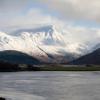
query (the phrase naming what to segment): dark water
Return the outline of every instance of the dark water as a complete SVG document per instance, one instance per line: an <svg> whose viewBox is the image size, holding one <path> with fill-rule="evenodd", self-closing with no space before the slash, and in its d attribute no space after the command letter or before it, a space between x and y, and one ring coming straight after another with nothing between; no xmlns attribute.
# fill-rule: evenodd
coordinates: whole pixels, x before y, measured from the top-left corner
<svg viewBox="0 0 100 100"><path fill-rule="evenodd" d="M8 100L100 100L100 72L19 72L15 73L0 73L0 96L8 98L6 99Z"/></svg>

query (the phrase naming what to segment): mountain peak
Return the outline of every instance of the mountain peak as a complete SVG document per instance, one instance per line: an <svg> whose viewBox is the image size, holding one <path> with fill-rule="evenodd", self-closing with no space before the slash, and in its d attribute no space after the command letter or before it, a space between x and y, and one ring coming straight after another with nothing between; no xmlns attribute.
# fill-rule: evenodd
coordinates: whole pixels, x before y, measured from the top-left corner
<svg viewBox="0 0 100 100"><path fill-rule="evenodd" d="M54 25L50 25L48 31L53 33L54 32L56 31L56 26Z"/></svg>

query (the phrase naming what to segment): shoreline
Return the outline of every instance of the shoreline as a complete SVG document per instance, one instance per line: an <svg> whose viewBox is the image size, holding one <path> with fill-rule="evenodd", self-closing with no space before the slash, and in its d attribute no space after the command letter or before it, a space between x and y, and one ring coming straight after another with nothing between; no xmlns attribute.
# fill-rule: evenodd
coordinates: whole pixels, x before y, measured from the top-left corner
<svg viewBox="0 0 100 100"><path fill-rule="evenodd" d="M81 65L75 66L73 68L73 64L72 67L70 64L69 68L67 64L67 67L62 65L63 66L59 65L52 65L54 66L50 65L45 65L43 66L39 65L41 66L31 68L31 70L24 69L20 70L8 70L10 69L6 70L8 69L2 71L1 69L0 72L24 72L29 71L30 72L43 71L100 71L100 65L96 65L86 66Z"/></svg>

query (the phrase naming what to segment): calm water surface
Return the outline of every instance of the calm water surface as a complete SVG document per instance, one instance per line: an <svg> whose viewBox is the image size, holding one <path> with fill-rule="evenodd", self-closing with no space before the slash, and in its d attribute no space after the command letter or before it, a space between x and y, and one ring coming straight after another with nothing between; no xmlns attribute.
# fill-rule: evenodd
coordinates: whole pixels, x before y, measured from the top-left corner
<svg viewBox="0 0 100 100"><path fill-rule="evenodd" d="M6 99L8 100L100 100L100 72L18 72L14 73L0 73L0 96L8 98Z"/></svg>

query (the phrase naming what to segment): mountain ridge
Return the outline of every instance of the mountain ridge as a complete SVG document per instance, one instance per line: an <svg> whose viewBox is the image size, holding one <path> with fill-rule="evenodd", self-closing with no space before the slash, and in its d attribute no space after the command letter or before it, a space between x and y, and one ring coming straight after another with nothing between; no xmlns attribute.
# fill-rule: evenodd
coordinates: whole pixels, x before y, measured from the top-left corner
<svg viewBox="0 0 100 100"><path fill-rule="evenodd" d="M89 64L100 65L100 48L96 50L91 53L90 53L79 58L75 60L74 60L68 64L74 64L78 65Z"/></svg>
<svg viewBox="0 0 100 100"><path fill-rule="evenodd" d="M34 58L31 56L26 54L19 51L13 50L3 50L5 51L0 51L0 61L6 62L14 64L34 64L32 65L37 64L41 64L41 62L35 58Z"/></svg>
<svg viewBox="0 0 100 100"><path fill-rule="evenodd" d="M58 32L55 26L51 25L47 25L49 26L46 26L34 29L25 29L17 30L13 35L9 34L11 35L1 32L0 33L0 51L9 50L16 50L27 54L32 56L37 59L43 62L48 62L56 63L54 62L60 63L64 61L64 62L68 62L78 58L81 56L86 54L89 53L88 48L87 50L87 45L79 43L69 43L69 40L65 39L68 38L64 36L62 32Z"/></svg>

